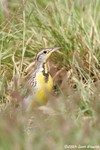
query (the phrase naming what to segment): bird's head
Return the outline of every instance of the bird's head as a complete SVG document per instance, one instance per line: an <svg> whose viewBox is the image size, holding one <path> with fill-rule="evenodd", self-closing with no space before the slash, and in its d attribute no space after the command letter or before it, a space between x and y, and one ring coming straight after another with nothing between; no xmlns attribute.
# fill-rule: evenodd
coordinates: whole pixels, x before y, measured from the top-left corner
<svg viewBox="0 0 100 150"><path fill-rule="evenodd" d="M60 49L60 47L55 48L52 49L48 48L50 49L46 48L40 51L37 55L36 60L41 63L45 63L51 55L52 53Z"/></svg>

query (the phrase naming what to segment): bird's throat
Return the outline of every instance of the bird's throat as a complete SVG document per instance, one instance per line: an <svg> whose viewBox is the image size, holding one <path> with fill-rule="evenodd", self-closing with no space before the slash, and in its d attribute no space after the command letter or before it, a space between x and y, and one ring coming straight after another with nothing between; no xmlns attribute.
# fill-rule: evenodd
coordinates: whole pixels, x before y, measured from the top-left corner
<svg viewBox="0 0 100 150"><path fill-rule="evenodd" d="M49 75L48 64L47 63L43 63L43 72L42 70L43 75L45 78L45 82L48 82Z"/></svg>

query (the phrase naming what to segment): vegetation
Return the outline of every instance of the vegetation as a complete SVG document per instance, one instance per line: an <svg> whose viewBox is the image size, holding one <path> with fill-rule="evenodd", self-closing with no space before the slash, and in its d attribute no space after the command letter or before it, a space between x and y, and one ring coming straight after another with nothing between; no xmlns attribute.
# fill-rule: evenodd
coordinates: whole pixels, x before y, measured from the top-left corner
<svg viewBox="0 0 100 150"><path fill-rule="evenodd" d="M72 0L43 0L45 1L37 0L23 0L12 1L2 0L0 3L0 72L0 105L1 109L0 116L0 150L18 150L22 149L29 150L48 150L55 149L59 150L70 149L79 149L79 145L84 147L80 149L94 149L100 149L100 119L99 121L100 115L100 12L100 0ZM21 101L20 94L21 89L19 86L21 79L25 78L32 68L37 52L46 47L61 47L60 52L53 55L50 61L51 61L50 71L54 78L55 85L56 89L49 99L49 104L41 108L37 108L31 113L26 113L18 107L16 107L16 103ZM71 144L75 148L68 148ZM85 147L90 145L90 147Z"/></svg>

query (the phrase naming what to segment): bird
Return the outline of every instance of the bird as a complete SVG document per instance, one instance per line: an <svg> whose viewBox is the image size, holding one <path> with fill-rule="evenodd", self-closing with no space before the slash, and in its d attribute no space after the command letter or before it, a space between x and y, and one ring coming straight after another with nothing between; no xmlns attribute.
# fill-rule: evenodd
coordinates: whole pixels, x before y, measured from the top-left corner
<svg viewBox="0 0 100 150"><path fill-rule="evenodd" d="M46 105L48 101L48 98L53 88L53 79L49 71L48 62L48 60L51 55L51 54L60 49L60 47L55 47L57 48L45 48L38 53L36 57L35 64L34 68L27 82L27 88L29 88L30 94L26 95L24 99L24 105L26 110L31 110L35 108L33 107L39 106Z"/></svg>

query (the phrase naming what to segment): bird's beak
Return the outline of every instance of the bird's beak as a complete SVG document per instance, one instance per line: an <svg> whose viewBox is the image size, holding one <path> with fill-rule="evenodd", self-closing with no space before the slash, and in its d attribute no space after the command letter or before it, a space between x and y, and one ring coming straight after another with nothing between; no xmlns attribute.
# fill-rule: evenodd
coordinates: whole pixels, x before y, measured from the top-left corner
<svg viewBox="0 0 100 150"><path fill-rule="evenodd" d="M56 51L60 49L62 47L56 47L58 48L54 48L48 52L50 53L48 54L51 54Z"/></svg>
<svg viewBox="0 0 100 150"><path fill-rule="evenodd" d="M46 61L47 59L48 61L48 59L51 55L52 53L60 49L62 47L58 47L56 48L50 49L47 55Z"/></svg>

